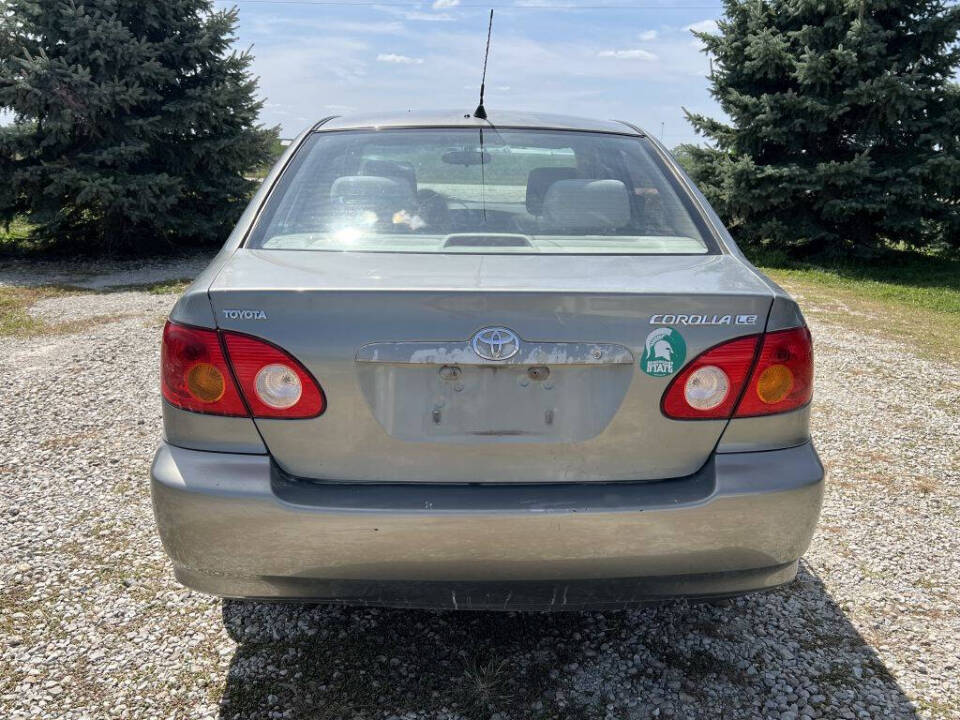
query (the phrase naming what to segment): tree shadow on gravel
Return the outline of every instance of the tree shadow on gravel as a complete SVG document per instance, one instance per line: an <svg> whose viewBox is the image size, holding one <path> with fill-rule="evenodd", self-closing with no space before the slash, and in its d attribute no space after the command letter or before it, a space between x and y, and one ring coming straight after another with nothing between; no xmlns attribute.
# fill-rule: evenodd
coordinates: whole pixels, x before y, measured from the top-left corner
<svg viewBox="0 0 960 720"><path fill-rule="evenodd" d="M340 718L696 718L917 718L912 705L872 648L855 630L815 576L803 567L796 583L772 593L739 598L726 607L676 603L628 611L548 613L435 612L223 601L223 624L238 645L230 667L220 707L221 719L286 718L318 720Z"/></svg>

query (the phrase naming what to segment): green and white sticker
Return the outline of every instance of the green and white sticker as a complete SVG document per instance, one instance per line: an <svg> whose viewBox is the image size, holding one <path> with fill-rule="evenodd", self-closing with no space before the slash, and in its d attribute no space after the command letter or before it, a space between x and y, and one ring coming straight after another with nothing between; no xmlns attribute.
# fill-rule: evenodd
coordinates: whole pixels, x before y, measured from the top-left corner
<svg viewBox="0 0 960 720"><path fill-rule="evenodd" d="M650 332L645 340L644 351L640 363L642 370L649 375L656 377L661 377L672 375L682 367L686 356L686 344L680 333L672 327L660 327Z"/></svg>

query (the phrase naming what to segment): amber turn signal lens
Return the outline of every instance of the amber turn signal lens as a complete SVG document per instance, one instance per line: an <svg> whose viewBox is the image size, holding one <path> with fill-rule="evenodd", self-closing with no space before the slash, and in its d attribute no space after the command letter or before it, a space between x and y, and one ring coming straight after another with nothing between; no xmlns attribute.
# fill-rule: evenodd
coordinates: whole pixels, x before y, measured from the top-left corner
<svg viewBox="0 0 960 720"><path fill-rule="evenodd" d="M793 388L794 380L793 374L789 368L781 364L776 364L765 369L758 378L756 389L757 395L764 403L771 404L779 403L787 397Z"/></svg>
<svg viewBox="0 0 960 720"><path fill-rule="evenodd" d="M186 376L186 384L189 392L201 402L212 403L219 401L223 396L226 388L223 374L213 365L209 363L199 363L190 368Z"/></svg>

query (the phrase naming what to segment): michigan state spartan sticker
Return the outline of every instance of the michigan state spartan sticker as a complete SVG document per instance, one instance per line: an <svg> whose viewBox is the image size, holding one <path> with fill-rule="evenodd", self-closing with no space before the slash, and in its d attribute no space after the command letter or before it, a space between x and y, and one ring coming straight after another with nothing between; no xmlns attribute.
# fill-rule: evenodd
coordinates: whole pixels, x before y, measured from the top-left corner
<svg viewBox="0 0 960 720"><path fill-rule="evenodd" d="M650 332L646 339L643 353L640 363L642 370L651 376L658 377L672 375L683 366L686 353L686 343L678 331L671 327L661 327Z"/></svg>

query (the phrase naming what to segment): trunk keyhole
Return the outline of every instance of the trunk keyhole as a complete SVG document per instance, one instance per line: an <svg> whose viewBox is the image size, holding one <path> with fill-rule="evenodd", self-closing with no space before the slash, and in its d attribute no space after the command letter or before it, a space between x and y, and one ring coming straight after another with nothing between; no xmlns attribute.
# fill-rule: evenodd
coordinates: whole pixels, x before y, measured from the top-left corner
<svg viewBox="0 0 960 720"><path fill-rule="evenodd" d="M542 381L547 379L550 374L549 368L545 366L533 366L528 369L527 374L530 379L536 381Z"/></svg>

